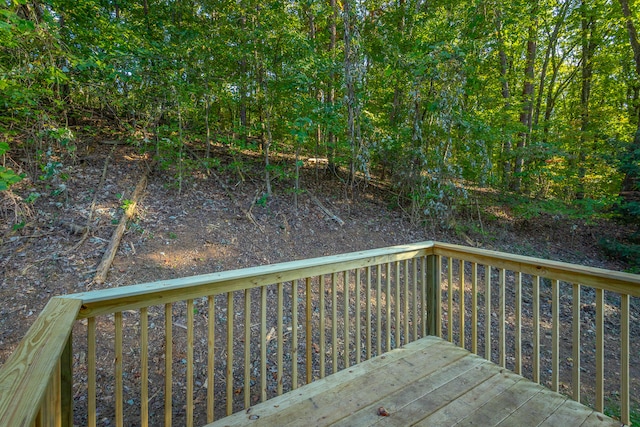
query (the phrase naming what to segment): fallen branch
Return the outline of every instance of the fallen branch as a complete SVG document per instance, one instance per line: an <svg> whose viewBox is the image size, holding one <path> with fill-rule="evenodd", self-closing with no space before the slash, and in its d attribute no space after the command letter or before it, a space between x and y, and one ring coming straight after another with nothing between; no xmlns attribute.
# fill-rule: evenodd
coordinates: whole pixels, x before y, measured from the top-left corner
<svg viewBox="0 0 640 427"><path fill-rule="evenodd" d="M137 185L131 198L131 203L129 204L116 229L113 233L112 237L101 262L98 267L93 281L97 284L102 284L105 282L108 271L114 258L122 237L125 231L127 223L133 216L135 212L137 204L146 186L149 167L144 173Z"/></svg>
<svg viewBox="0 0 640 427"><path fill-rule="evenodd" d="M113 148L107 156L105 160L101 177L100 182L94 193L92 202L86 224L84 228L80 228L80 232L83 233L81 238L79 242L71 248L68 252L74 252L84 243L88 236L91 227L91 223L95 209L98 194L101 192L105 182L107 172L108 164L112 155L115 151L117 145L113 145ZM76 230L72 228L72 233L76 235ZM74 227L78 227L77 225Z"/></svg>
<svg viewBox="0 0 640 427"><path fill-rule="evenodd" d="M243 210L248 219L262 232L264 232L263 228L256 222L255 218L252 213L253 206L254 206L258 199L258 195L259 195L261 189L259 188L254 197L251 203L248 211L244 211L244 208Z"/></svg>
<svg viewBox="0 0 640 427"><path fill-rule="evenodd" d="M344 225L344 221L333 213L320 202L311 192L307 190L307 195L308 193L310 197L327 216L337 222L338 224L342 226Z"/></svg>

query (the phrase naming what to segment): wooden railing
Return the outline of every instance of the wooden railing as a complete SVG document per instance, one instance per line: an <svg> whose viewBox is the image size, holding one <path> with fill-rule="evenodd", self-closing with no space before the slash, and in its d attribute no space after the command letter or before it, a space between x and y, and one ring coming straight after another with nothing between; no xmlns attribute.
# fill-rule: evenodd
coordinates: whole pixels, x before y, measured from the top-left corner
<svg viewBox="0 0 640 427"><path fill-rule="evenodd" d="M437 315L436 333L498 364L563 393L602 412L618 411L622 424L630 425L630 365L632 356L635 364L640 364L640 326L636 321L631 331L630 316L632 309L636 320L640 312L640 276L624 273L441 243L435 243L433 252L436 271L438 300L445 298L442 316ZM633 378L638 406L639 378ZM634 337L633 350L630 336Z"/></svg>
<svg viewBox="0 0 640 427"><path fill-rule="evenodd" d="M638 349L639 342L630 340L630 313L638 314L639 276L439 243L421 243L118 288L107 289L53 298L6 364L0 370L0 425L63 425L84 424L201 425L256 404L429 334L442 336L497 363L584 402L593 390L594 399L585 401L603 411L606 391L612 388L604 379L617 376L604 369L605 356L615 344L621 356L612 371L619 373L617 397L623 422L629 424L630 402L630 375L630 348ZM594 349L593 363L583 363L587 344ZM582 379L581 371L592 366L594 382ZM586 339L583 323L593 321L593 329ZM571 330L561 327L569 309ZM608 339L614 330L620 343Z"/></svg>

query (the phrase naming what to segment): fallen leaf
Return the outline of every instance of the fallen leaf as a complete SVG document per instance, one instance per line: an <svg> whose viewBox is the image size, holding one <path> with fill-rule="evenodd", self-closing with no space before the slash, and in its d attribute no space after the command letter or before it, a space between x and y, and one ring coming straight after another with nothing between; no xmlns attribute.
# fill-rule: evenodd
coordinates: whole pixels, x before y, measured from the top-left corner
<svg viewBox="0 0 640 427"><path fill-rule="evenodd" d="M378 415L381 416L386 416L384 417L391 415L386 410L384 407L379 407L378 410Z"/></svg>

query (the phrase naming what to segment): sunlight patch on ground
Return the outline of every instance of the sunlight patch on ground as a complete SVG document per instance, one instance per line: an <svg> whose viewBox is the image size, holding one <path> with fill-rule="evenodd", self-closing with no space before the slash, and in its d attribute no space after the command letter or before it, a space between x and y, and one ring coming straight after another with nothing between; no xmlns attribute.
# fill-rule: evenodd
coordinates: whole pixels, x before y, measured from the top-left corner
<svg viewBox="0 0 640 427"><path fill-rule="evenodd" d="M514 219L512 215L501 206L490 206L485 208L485 212L499 219L503 219L509 221L513 221Z"/></svg>

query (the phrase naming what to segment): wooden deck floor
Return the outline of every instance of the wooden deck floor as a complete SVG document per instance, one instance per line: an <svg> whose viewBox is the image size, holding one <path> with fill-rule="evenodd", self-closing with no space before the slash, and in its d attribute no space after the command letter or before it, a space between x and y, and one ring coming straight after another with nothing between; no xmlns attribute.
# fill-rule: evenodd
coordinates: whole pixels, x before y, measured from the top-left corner
<svg viewBox="0 0 640 427"><path fill-rule="evenodd" d="M450 426L454 425L495 426L621 426L619 422L498 366L436 337L427 337L293 391L213 423L207 427L256 425L261 426L364 426L376 424L399 426ZM389 416L381 416L382 407Z"/></svg>

